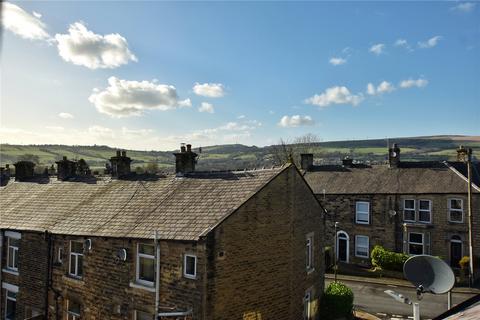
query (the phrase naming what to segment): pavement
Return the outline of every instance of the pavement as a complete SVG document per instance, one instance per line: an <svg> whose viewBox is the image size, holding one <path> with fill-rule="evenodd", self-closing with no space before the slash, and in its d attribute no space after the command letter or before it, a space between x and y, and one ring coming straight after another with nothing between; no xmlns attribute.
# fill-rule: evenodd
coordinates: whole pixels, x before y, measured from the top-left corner
<svg viewBox="0 0 480 320"><path fill-rule="evenodd" d="M422 319L431 319L447 310L447 295L441 295L425 294L421 301L417 301L415 288L408 282L403 280L387 278L372 278L338 275L337 280L342 282L351 288L354 294L354 301L355 309L364 311L373 315L380 319L398 320L403 319L412 319L412 306L410 305L399 303L383 292L386 290L392 290L409 298L414 302L420 302L420 311ZM473 296L480 293L480 290L467 288L456 288L452 294L453 306ZM325 274L325 281L326 285L333 281L333 274Z"/></svg>

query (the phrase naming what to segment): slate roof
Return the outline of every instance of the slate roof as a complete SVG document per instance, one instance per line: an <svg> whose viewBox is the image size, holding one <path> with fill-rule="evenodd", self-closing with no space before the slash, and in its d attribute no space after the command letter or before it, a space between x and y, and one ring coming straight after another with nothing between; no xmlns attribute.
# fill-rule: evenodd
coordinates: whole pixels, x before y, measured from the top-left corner
<svg viewBox="0 0 480 320"><path fill-rule="evenodd" d="M148 178L139 177L128 180L116 180L108 179L82 182L54 181L47 183L23 182L12 182L0 189L0 229L43 231L47 230L55 234L140 238L153 238L153 230L158 230L161 239L184 240L195 240L208 233L210 229L233 212L270 181L289 166L284 166L279 168L247 171L207 173L194 173L182 178L172 176Z"/></svg>
<svg viewBox="0 0 480 320"><path fill-rule="evenodd" d="M455 162L447 163L430 161L432 162L401 162L399 168L390 168L386 165L353 165L353 167L345 167L338 165L314 166L313 170L305 173L304 177L316 194L323 194L324 190L326 194L410 194L467 193L467 184L462 174L466 174L466 164ZM480 166L477 162L473 167L475 185L471 192L480 192L479 184L480 178Z"/></svg>

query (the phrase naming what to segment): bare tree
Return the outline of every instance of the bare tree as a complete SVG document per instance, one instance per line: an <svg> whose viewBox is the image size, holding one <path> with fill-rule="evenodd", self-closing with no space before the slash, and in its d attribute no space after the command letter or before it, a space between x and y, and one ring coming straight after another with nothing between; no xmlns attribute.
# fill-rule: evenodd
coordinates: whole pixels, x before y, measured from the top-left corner
<svg viewBox="0 0 480 320"><path fill-rule="evenodd" d="M277 145L272 146L272 154L273 160L276 165L281 165L287 162L291 161L298 166L300 163L300 155L304 153L314 153L315 150L318 149L318 144L320 140L318 136L311 133L310 133L288 140L281 139Z"/></svg>

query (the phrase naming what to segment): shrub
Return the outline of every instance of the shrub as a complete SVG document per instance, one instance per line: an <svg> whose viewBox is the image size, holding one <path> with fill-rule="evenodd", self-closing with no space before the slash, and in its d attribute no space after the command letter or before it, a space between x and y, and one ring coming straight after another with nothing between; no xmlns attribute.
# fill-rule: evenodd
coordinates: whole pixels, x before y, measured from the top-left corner
<svg viewBox="0 0 480 320"><path fill-rule="evenodd" d="M468 269L469 267L470 258L467 256L463 256L459 262L459 264L462 270L463 269Z"/></svg>
<svg viewBox="0 0 480 320"><path fill-rule="evenodd" d="M326 289L322 300L321 315L321 319L331 320L340 318L351 319L353 318L352 312L353 308L354 295L351 289L344 284L340 282L332 282Z"/></svg>
<svg viewBox="0 0 480 320"><path fill-rule="evenodd" d="M408 255L401 253L397 253L387 250L381 246L376 245L371 253L371 261L373 266L388 270L399 271L403 271L403 265L409 257Z"/></svg>

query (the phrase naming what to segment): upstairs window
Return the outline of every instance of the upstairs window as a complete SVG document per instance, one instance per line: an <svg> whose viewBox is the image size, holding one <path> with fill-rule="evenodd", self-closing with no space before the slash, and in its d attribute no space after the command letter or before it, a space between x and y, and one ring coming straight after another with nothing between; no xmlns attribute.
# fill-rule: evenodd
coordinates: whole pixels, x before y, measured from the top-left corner
<svg viewBox="0 0 480 320"><path fill-rule="evenodd" d="M413 233L413 232L408 234L408 246L409 252L407 252L411 255L417 255L424 254L424 235L421 233Z"/></svg>
<svg viewBox="0 0 480 320"><path fill-rule="evenodd" d="M79 303L73 300L67 300L67 305L68 303L67 310L67 320L77 320L81 319L81 307Z"/></svg>
<svg viewBox="0 0 480 320"><path fill-rule="evenodd" d="M6 290L6 294L5 313L5 319L8 320L15 320L16 318L16 299L17 293L12 291Z"/></svg>
<svg viewBox="0 0 480 320"><path fill-rule="evenodd" d="M7 269L14 271L18 271L18 255L20 243L20 239L18 238L11 237L7 237L7 244L8 248L7 255Z"/></svg>
<svg viewBox="0 0 480 320"><path fill-rule="evenodd" d="M404 221L415 221L415 200L411 199L405 199L404 202Z"/></svg>
<svg viewBox="0 0 480 320"><path fill-rule="evenodd" d="M155 256L154 254L155 250L154 245L150 244L143 244L139 243L137 246L137 264L136 281L141 284L149 286L153 286L154 282L155 268Z"/></svg>
<svg viewBox="0 0 480 320"><path fill-rule="evenodd" d="M429 200L419 200L419 215L418 220L421 222L430 223L431 221L431 201Z"/></svg>
<svg viewBox="0 0 480 320"><path fill-rule="evenodd" d="M313 270L314 269L313 262L313 234L308 234L306 240L306 270L309 271Z"/></svg>
<svg viewBox="0 0 480 320"><path fill-rule="evenodd" d="M460 223L463 222L463 200L461 199L449 199L448 202L449 217L449 221L454 222Z"/></svg>
<svg viewBox="0 0 480 320"><path fill-rule="evenodd" d="M83 252L84 252L83 242L77 241L70 241L70 257L69 274L74 277L80 278L83 277L83 262L84 256Z"/></svg>
<svg viewBox="0 0 480 320"><path fill-rule="evenodd" d="M356 203L356 223L359 224L369 224L369 208L370 202L358 201Z"/></svg>
<svg viewBox="0 0 480 320"><path fill-rule="evenodd" d="M355 238L355 256L358 257L365 258L369 258L369 236L357 235Z"/></svg>
<svg viewBox="0 0 480 320"><path fill-rule="evenodd" d="M195 255L187 254L184 257L184 269L183 267L184 273L184 277L194 279L196 278L197 264L197 258Z"/></svg>

